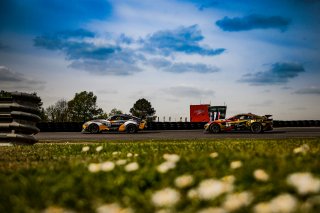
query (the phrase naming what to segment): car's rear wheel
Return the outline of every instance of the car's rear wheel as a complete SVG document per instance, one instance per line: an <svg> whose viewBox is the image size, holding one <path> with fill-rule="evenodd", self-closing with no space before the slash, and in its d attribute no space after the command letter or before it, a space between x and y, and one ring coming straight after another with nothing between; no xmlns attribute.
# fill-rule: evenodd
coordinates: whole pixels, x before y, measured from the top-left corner
<svg viewBox="0 0 320 213"><path fill-rule="evenodd" d="M263 130L262 125L259 123L253 123L251 126L251 132L257 134L257 133L261 133Z"/></svg>
<svg viewBox="0 0 320 213"><path fill-rule="evenodd" d="M219 125L217 124L212 124L210 127L210 132L213 133L219 133L221 130Z"/></svg>
<svg viewBox="0 0 320 213"><path fill-rule="evenodd" d="M99 133L99 126L96 124L91 124L88 129L89 129L89 132L95 134Z"/></svg>
<svg viewBox="0 0 320 213"><path fill-rule="evenodd" d="M131 124L132 125L128 125L126 128L126 132L130 134L138 132L137 131L137 127L136 126Z"/></svg>

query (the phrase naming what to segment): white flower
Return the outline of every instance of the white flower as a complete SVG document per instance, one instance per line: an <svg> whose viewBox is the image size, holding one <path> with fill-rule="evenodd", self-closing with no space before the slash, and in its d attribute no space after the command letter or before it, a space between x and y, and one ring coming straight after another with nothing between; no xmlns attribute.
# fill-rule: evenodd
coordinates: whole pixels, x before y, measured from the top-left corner
<svg viewBox="0 0 320 213"><path fill-rule="evenodd" d="M132 157L134 155L131 153L127 153L127 157Z"/></svg>
<svg viewBox="0 0 320 213"><path fill-rule="evenodd" d="M294 149L293 152L297 154L298 153L306 154L310 149L310 148L307 144L303 144L303 145Z"/></svg>
<svg viewBox="0 0 320 213"><path fill-rule="evenodd" d="M134 157L138 157L140 155L138 154L134 154Z"/></svg>
<svg viewBox="0 0 320 213"><path fill-rule="evenodd" d="M302 195L304 195L310 193L316 193L320 191L320 181L319 179L314 177L311 173L293 173L287 177L287 183L290 185L294 186L298 193Z"/></svg>
<svg viewBox="0 0 320 213"><path fill-rule="evenodd" d="M257 213L288 213L295 212L295 211L297 207L297 199L293 196L289 194L282 194L274 198L269 202L264 202L257 204L254 208L254 212Z"/></svg>
<svg viewBox="0 0 320 213"><path fill-rule="evenodd" d="M139 169L139 164L137 162L134 162L127 164L124 169L126 170L124 171L130 172L135 171Z"/></svg>
<svg viewBox="0 0 320 213"><path fill-rule="evenodd" d="M119 166L124 165L128 162L127 161L126 159L120 159L116 161L115 164Z"/></svg>
<svg viewBox="0 0 320 213"><path fill-rule="evenodd" d="M272 213L271 205L267 202L261 202L254 206L253 211L256 213Z"/></svg>
<svg viewBox="0 0 320 213"><path fill-rule="evenodd" d="M194 181L193 176L189 175L184 175L177 177L175 180L175 185L179 188L185 188L191 185L192 185L193 181Z"/></svg>
<svg viewBox="0 0 320 213"><path fill-rule="evenodd" d="M251 193L249 192L240 192L242 193L237 193L229 194L227 195L223 204L224 209L225 209L228 211L234 211L242 207L247 206L252 202L253 197Z"/></svg>
<svg viewBox="0 0 320 213"><path fill-rule="evenodd" d="M215 158L218 157L218 153L216 152L214 152L209 155L211 158Z"/></svg>
<svg viewBox="0 0 320 213"><path fill-rule="evenodd" d="M110 161L105 161L107 162L103 162L101 165L101 170L106 172L111 171L115 168L115 164L114 163Z"/></svg>
<svg viewBox="0 0 320 213"><path fill-rule="evenodd" d="M101 169L101 165L98 163L90 163L88 167L88 170L93 173L99 172Z"/></svg>
<svg viewBox="0 0 320 213"><path fill-rule="evenodd" d="M179 192L174 189L170 188L166 188L155 192L152 196L152 203L157 207L171 207L175 205L180 200L180 196Z"/></svg>
<svg viewBox="0 0 320 213"><path fill-rule="evenodd" d="M96 149L97 152L99 152L104 148L102 146L98 146Z"/></svg>
<svg viewBox="0 0 320 213"><path fill-rule="evenodd" d="M163 157L166 161L174 162L175 163L179 161L180 160L180 156L176 154L164 154Z"/></svg>
<svg viewBox="0 0 320 213"><path fill-rule="evenodd" d="M233 190L233 185L227 182L217 180L213 179L206 179L201 182L197 190L199 195L199 198L205 200L210 200L214 199L224 193L229 192Z"/></svg>
<svg viewBox="0 0 320 213"><path fill-rule="evenodd" d="M222 181L230 184L233 184L236 179L235 176L231 175L227 175L229 176L225 176L221 178Z"/></svg>
<svg viewBox="0 0 320 213"><path fill-rule="evenodd" d="M225 209L217 207L210 207L208 208L199 210L197 213L227 213L227 211Z"/></svg>
<svg viewBox="0 0 320 213"><path fill-rule="evenodd" d="M265 171L261 169L258 169L254 171L253 174L254 178L259 181L263 181L264 182L269 180L269 176Z"/></svg>
<svg viewBox="0 0 320 213"><path fill-rule="evenodd" d="M83 147L82 148L82 152L86 152L90 150L90 147L89 146L85 146Z"/></svg>
<svg viewBox="0 0 320 213"><path fill-rule="evenodd" d="M173 162L169 161L166 161L161 164L157 166L157 171L161 173L165 173L169 171L171 169L175 168L176 166L177 165Z"/></svg>
<svg viewBox="0 0 320 213"><path fill-rule="evenodd" d="M195 189L190 189L187 194L187 197L190 199L195 199L199 198L199 195L197 190Z"/></svg>
<svg viewBox="0 0 320 213"><path fill-rule="evenodd" d="M285 213L294 212L297 206L297 199L293 196L289 194L282 194L272 199L270 203L272 212L278 212Z"/></svg>
<svg viewBox="0 0 320 213"><path fill-rule="evenodd" d="M111 155L115 156L120 154L120 152L115 151L111 153L113 154Z"/></svg>
<svg viewBox="0 0 320 213"><path fill-rule="evenodd" d="M96 209L96 213L133 213L133 211L129 208L122 208L119 204L115 203L110 203L112 204L105 204L101 206Z"/></svg>
<svg viewBox="0 0 320 213"><path fill-rule="evenodd" d="M236 169L242 167L242 162L240 161L234 161L230 163L230 168L232 169Z"/></svg>

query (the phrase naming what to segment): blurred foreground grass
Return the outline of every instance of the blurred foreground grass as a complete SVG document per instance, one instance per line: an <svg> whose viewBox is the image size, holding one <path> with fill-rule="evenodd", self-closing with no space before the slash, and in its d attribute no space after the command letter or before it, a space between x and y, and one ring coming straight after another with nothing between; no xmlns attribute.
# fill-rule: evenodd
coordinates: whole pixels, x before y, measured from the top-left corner
<svg viewBox="0 0 320 213"><path fill-rule="evenodd" d="M172 212L264 212L306 212L320 212L320 139L252 140L245 139L237 140L233 139L213 140L161 140L125 142L114 142L100 141L81 144L68 144L40 143L33 146L0 147L0 212L112 212ZM313 179L307 178L297 179L305 191L301 192L297 186L289 183L288 176L294 173L311 175ZM280 205L285 202L289 202L281 209L267 205L273 203ZM254 176L254 172L259 169L263 176ZM280 195L289 195L289 199L284 198Z"/></svg>

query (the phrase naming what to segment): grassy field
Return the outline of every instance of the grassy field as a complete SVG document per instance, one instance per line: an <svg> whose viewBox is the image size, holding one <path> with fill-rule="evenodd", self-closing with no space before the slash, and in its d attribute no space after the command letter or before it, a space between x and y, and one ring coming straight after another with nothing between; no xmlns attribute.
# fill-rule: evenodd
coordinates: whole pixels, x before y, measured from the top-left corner
<svg viewBox="0 0 320 213"><path fill-rule="evenodd" d="M100 141L80 144L58 143L41 143L31 146L0 147L0 212L184 212L320 212L320 138L316 139L252 140L245 139L239 140L231 139L225 140L172 141L174 140L156 141L114 142Z"/></svg>

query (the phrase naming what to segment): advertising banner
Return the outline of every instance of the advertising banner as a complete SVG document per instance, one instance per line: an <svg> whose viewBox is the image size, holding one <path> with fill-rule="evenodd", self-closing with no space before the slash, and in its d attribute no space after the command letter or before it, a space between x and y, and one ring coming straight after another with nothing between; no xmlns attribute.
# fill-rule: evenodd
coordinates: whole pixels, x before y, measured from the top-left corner
<svg viewBox="0 0 320 213"><path fill-rule="evenodd" d="M210 118L209 117L209 112L208 110L210 105L206 104L202 104L200 105L190 105L190 121L193 122L209 122Z"/></svg>

